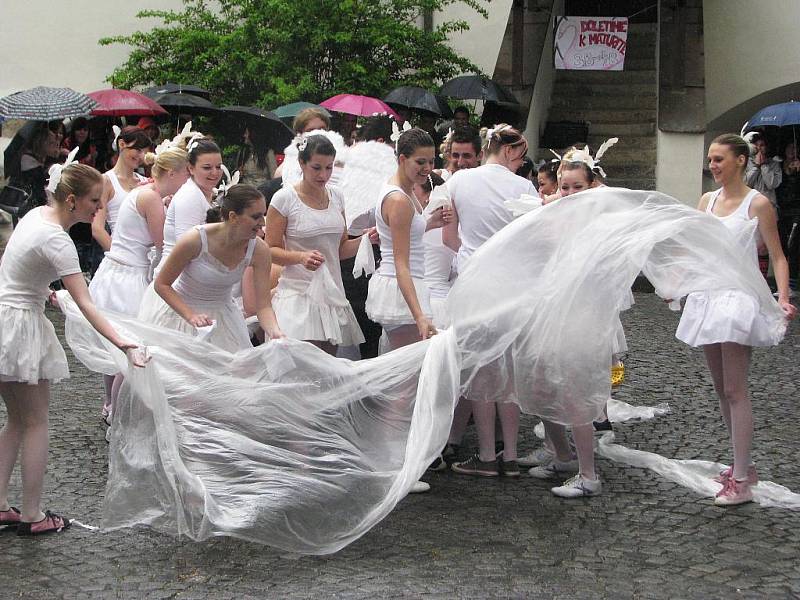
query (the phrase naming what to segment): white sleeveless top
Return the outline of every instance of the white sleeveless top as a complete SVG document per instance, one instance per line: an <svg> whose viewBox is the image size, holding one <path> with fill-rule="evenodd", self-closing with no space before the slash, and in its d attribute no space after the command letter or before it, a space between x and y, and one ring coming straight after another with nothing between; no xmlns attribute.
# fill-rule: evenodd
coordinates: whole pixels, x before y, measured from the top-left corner
<svg viewBox="0 0 800 600"><path fill-rule="evenodd" d="M384 221L382 215L382 205L385 197L394 192L398 192L407 198L414 212L411 224L409 256L409 267L412 278L421 279L425 278L425 250L423 238L427 225L426 219L421 213L416 201L410 197L398 186L387 182L382 187L375 210L376 226L380 238L381 264L376 273L386 276L395 277L396 273L393 252L393 246L390 227Z"/></svg>
<svg viewBox="0 0 800 600"><path fill-rule="evenodd" d="M446 298L452 285L453 266L456 253L444 244L442 237L443 232L441 227L424 232L423 238L425 253L425 280L432 298Z"/></svg>
<svg viewBox="0 0 800 600"><path fill-rule="evenodd" d="M111 249L106 253L107 257L126 265L138 267L149 267L148 252L154 245L146 220L139 212L137 208L138 195L143 188L139 187L131 191L125 198L119 208L116 225L112 234Z"/></svg>
<svg viewBox="0 0 800 600"><path fill-rule="evenodd" d="M458 271L462 270L467 260L478 248L498 231L513 220L513 214L504 206L504 201L518 199L522 194L537 195L532 182L525 178L518 176L502 165L496 164L487 164L475 168L458 170L450 177L446 184L455 205L459 221L459 235L462 243L457 256Z"/></svg>
<svg viewBox="0 0 800 600"><path fill-rule="evenodd" d="M256 238L249 241L244 258L236 267L230 269L208 251L208 244L206 226L196 226L201 238L201 253L187 265L173 284L173 288L192 306L202 305L217 306L232 301L232 288L241 281L245 268L250 265L256 243Z"/></svg>
<svg viewBox="0 0 800 600"><path fill-rule="evenodd" d="M123 201L130 192L123 188L116 173L111 169L105 173L111 183L114 190L114 194L107 204L107 216L106 220L113 234L119 211ZM147 180L134 171L134 176L139 182Z"/></svg>
<svg viewBox="0 0 800 600"><path fill-rule="evenodd" d="M206 223L206 213L211 207L204 194L191 177L181 187L174 195L166 213L164 227L164 235L162 255L159 267L163 264L181 235L193 228Z"/></svg>
<svg viewBox="0 0 800 600"><path fill-rule="evenodd" d="M754 264L758 265L758 258L757 247L761 242L761 236L758 226L758 217L751 218L749 211L753 199L759 194L758 190L752 189L733 213L723 217L717 216L713 211L716 201L722 190L721 188L712 195L706 208L706 212L720 220L733 235L739 244L746 249L747 255L752 258Z"/></svg>

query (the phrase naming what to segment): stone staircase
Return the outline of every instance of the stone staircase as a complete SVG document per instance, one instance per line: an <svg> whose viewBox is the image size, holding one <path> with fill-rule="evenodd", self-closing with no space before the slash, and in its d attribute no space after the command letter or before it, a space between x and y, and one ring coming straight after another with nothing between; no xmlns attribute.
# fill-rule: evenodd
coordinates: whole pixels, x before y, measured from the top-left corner
<svg viewBox="0 0 800 600"><path fill-rule="evenodd" d="M606 153L601 163L608 176L607 184L638 189L655 189L657 95L656 48L656 23L630 24L628 36L628 50L623 71L557 71L548 116L548 122L568 121L588 124L588 142L594 152L609 137L618 136L619 142ZM539 158L553 158L547 149L539 149Z"/></svg>

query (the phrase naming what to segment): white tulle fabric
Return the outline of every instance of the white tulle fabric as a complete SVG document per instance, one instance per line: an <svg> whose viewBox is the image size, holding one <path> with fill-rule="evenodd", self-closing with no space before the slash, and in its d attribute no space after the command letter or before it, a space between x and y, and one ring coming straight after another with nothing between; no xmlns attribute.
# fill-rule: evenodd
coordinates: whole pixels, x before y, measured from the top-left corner
<svg viewBox="0 0 800 600"><path fill-rule="evenodd" d="M18 307L0 304L0 377L0 381L36 384L41 380L56 382L69 377L69 370L66 355L58 339L53 326L40 307L22 306Z"/></svg>
<svg viewBox="0 0 800 600"><path fill-rule="evenodd" d="M233 353L124 316L109 315L114 326L150 348L153 359L145 369L129 369L122 355L94 333L74 305L62 297L70 347L91 370L123 370L127 375L115 411L104 525L109 529L143 524L197 540L225 534L264 543L292 552L315 554L332 553L361 536L387 515L418 479L446 442L455 402L483 366L498 362L497 375L525 410L565 424L591 422L609 396L608 368L616 319L635 277L643 270L664 297L677 298L697 290L738 289L754 297L777 331L785 326L781 312L756 267L741 258L741 250L717 220L660 194L607 188L579 194L536 210L503 229L474 254L447 298L453 326L432 339L359 363L331 357L307 343L284 340Z"/></svg>

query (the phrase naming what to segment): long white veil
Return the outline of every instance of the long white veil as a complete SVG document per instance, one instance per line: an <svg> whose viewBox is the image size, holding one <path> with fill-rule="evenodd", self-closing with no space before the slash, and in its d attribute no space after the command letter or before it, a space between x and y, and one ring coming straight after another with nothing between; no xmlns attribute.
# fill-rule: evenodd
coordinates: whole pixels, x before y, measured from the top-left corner
<svg viewBox="0 0 800 600"><path fill-rule="evenodd" d="M304 342L282 341L231 354L189 337L112 314L107 316L126 336L148 346L154 360L144 369L129 368L123 355L95 333L66 294L59 296L67 318L66 336L77 357L94 371L120 370L127 375L114 414L103 524L108 529L144 524L199 540L218 535L236 536L297 553L322 554L334 552L366 533L400 501L446 443L455 400L483 376L524 410L566 424L591 422L609 396L609 365L615 322L636 276L643 270L664 298L678 298L693 291L738 288L756 298L779 340L786 323L764 280L719 221L659 193L603 188L562 199L516 220L487 242L468 262L447 300L454 327L426 341L359 363L332 357Z"/></svg>

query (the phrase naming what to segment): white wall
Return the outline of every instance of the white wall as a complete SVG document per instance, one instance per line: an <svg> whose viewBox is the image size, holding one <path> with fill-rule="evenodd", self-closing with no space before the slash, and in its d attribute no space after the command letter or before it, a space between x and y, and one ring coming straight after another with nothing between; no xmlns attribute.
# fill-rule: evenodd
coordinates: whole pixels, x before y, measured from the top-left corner
<svg viewBox="0 0 800 600"><path fill-rule="evenodd" d="M555 71L553 59L553 26L547 26L547 32L539 62L524 135L528 141L531 150L529 154L535 156L538 151L540 137L547 119L555 78ZM550 23L552 23L552 16L564 14L563 0L556 0L551 11Z"/></svg>
<svg viewBox="0 0 800 600"><path fill-rule="evenodd" d="M83 93L112 86L105 81L114 69L126 60L129 49L120 45L101 47L97 42L101 37L127 34L150 27L159 22L154 19L135 19L136 13L146 8L170 9L181 8L181 0L1 0L3 59L0 63L0 97L25 89L41 85L72 88Z"/></svg>
<svg viewBox="0 0 800 600"><path fill-rule="evenodd" d="M449 41L452 48L458 53L471 61L490 77L493 75L511 10L513 0L492 0L490 4L484 0L482 4L488 10L489 18L485 19L473 9L463 4L455 4L448 7L445 13L435 13L434 18L434 27L444 21L461 20L467 21L470 25L470 29L465 32L451 34Z"/></svg>
<svg viewBox="0 0 800 600"><path fill-rule="evenodd" d="M797 33L800 20L800 2L793 0L705 0L703 4L706 101L706 121L712 124L730 110L752 98L775 88L790 85L800 80L800 47L797 43ZM731 118L741 124L750 116L744 113ZM723 123L721 128L730 129L731 124Z"/></svg>
<svg viewBox="0 0 800 600"><path fill-rule="evenodd" d="M665 132L659 130L657 134L657 144L656 187L657 191L665 193L690 206L695 206L703 192L703 169L705 157L704 134L675 133Z"/></svg>

